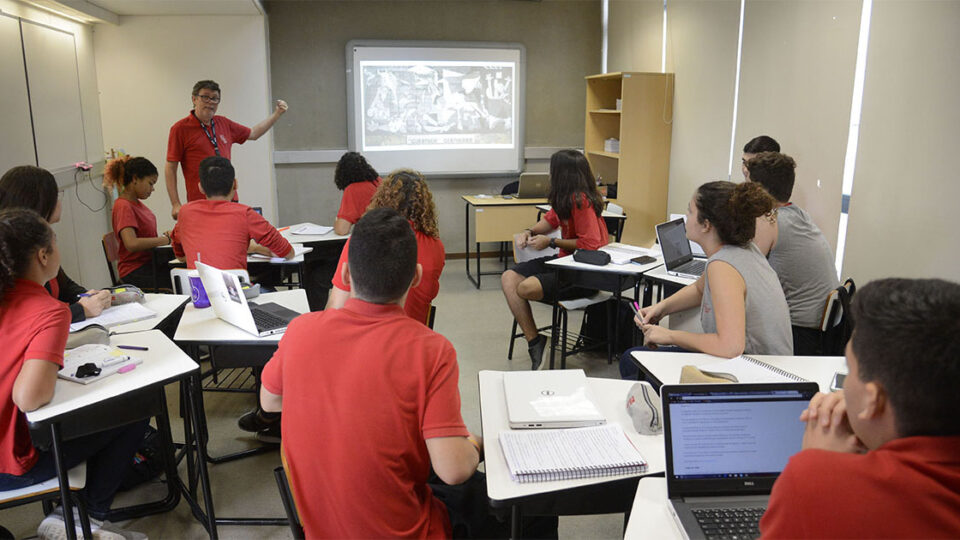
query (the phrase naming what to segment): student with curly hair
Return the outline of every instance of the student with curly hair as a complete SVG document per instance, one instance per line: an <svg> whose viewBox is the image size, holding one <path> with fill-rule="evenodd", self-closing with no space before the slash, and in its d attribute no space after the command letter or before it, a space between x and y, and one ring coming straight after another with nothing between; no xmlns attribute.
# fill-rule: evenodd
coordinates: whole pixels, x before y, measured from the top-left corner
<svg viewBox="0 0 960 540"><path fill-rule="evenodd" d="M687 206L687 238L700 244L708 257L706 270L698 280L656 304L642 309L635 318L636 325L643 331L645 348L652 349L665 346L730 358L744 353L778 355L792 355L793 348L789 309L776 274L753 241L757 217L767 215L774 220L775 200L759 185L752 182L737 184L725 181L714 181L701 185ZM700 306L700 317L703 333L667 329L657 324L663 316ZM620 366L623 378L637 378L638 370L631 355L632 349L622 355Z"/></svg>
<svg viewBox="0 0 960 540"><path fill-rule="evenodd" d="M334 225L334 233L341 235L345 235L349 233L352 226L363 214L367 209L375 191L380 184L381 179L376 171L372 168L361 154L356 152L347 152L339 160L335 170L334 179L336 187L344 192Z"/></svg>
<svg viewBox="0 0 960 540"><path fill-rule="evenodd" d="M26 208L34 210L50 224L54 224L60 221L62 207L55 178L50 172L42 168L30 165L12 167L0 179L0 210L11 208ZM88 290L70 279L61 268L55 278L43 285L52 296L69 305L72 322L82 321L89 317L96 317L105 309L110 306L111 300L110 292L106 290Z"/></svg>
<svg viewBox="0 0 960 540"><path fill-rule="evenodd" d="M43 285L54 279L59 272L60 258L56 236L45 219L31 209L11 208L0 211L0 334L5 338L0 352L0 422L4 427L0 435L0 490L5 491L24 488L50 479L57 475L52 451L36 448L31 440L25 414L43 406L53 399L58 371L62 366L71 317L68 307L48 294ZM146 428L147 421L139 421L125 426L64 442L63 452L67 469L87 461L87 482L82 494L92 515L102 517L110 508L114 495L122 482ZM66 538L65 523L61 517L51 514L41 522L38 533L41 538ZM119 534L109 535L101 533L97 538L122 538Z"/></svg>
<svg viewBox="0 0 960 540"><path fill-rule="evenodd" d="M610 242L608 231L602 216L603 201L586 157L578 150L561 150L552 155L550 165L550 188L547 199L552 208L538 223L522 232L518 240L520 247L531 247L537 250L559 247L559 256L566 256L578 249L596 250ZM501 286L508 305L527 341L532 369L539 369L543 364L542 360L547 338L538 333L529 302L557 298L571 298L588 294L583 288L569 287L561 291L554 271L545 264L557 256L545 256L520 263L502 274ZM562 231L560 239L551 238L547 235L558 228Z"/></svg>
<svg viewBox="0 0 960 540"><path fill-rule="evenodd" d="M121 281L143 288L158 286L170 288L170 282L167 261L158 259L155 266L151 249L171 244L170 232L157 233L156 215L140 200L146 199L153 193L158 177L158 169L146 158L128 156L108 161L104 172L104 187L116 187L119 195L112 208L113 229L119 245L118 254L118 274Z"/></svg>
<svg viewBox="0 0 960 540"><path fill-rule="evenodd" d="M370 203L370 208L392 208L409 221L416 235L417 245L417 262L422 268L422 276L418 284L411 288L404 304L404 310L411 318L426 323L430 304L439 292L439 281L445 262L445 249L439 237L435 205L425 178L417 171L401 169L391 173L381 182ZM342 279L342 269L348 261L349 239L342 252L333 281L333 285L326 308L341 308L349 297L350 285Z"/></svg>

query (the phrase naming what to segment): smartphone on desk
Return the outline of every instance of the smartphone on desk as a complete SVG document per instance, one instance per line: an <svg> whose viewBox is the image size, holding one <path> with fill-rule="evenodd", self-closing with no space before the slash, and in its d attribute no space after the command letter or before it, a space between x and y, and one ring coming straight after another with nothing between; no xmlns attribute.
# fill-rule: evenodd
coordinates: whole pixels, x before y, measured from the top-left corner
<svg viewBox="0 0 960 540"><path fill-rule="evenodd" d="M631 262L636 263L642 265L648 264L656 262L656 258L648 255L644 255L631 259Z"/></svg>

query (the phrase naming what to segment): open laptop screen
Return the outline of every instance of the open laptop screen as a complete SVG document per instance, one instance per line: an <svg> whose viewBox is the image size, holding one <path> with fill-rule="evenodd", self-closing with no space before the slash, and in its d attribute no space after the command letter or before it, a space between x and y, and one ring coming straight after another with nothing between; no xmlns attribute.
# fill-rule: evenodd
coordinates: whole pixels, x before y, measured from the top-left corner
<svg viewBox="0 0 960 540"><path fill-rule="evenodd" d="M778 384L695 385L665 386L663 392L668 483L675 486L683 484L698 488L714 485L730 485L737 491L765 484L771 485L791 456L801 449L804 425L798 418L819 387L814 383L784 383Z"/></svg>
<svg viewBox="0 0 960 540"><path fill-rule="evenodd" d="M689 241L686 236L683 218L657 225L656 229L661 248L668 270L686 262L692 259L692 253L690 247Z"/></svg>

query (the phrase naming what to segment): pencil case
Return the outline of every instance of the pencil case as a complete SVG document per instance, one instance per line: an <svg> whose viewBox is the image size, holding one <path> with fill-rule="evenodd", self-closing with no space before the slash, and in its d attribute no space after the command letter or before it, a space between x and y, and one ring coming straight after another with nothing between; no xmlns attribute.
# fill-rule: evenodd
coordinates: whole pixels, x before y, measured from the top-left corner
<svg viewBox="0 0 960 540"><path fill-rule="evenodd" d="M610 255L604 251L596 250L591 250L577 249L573 256L575 261L587 264L602 266L610 263L611 259Z"/></svg>

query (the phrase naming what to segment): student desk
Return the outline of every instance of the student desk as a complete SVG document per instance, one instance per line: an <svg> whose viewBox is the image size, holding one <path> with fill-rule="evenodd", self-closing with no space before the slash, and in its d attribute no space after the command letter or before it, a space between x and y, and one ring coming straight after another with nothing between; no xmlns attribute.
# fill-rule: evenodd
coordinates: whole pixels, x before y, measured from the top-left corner
<svg viewBox="0 0 960 540"><path fill-rule="evenodd" d="M513 235L536 223L536 206L544 204L548 201L543 198L529 199L505 198L501 195L485 197L466 195L461 197L465 202L465 268L468 279L479 289L482 275L496 275L502 272L480 272L480 242L513 242ZM476 246L476 278L470 273L470 256L471 234L470 230L471 212L474 216L475 225L474 242ZM504 271L507 267L507 261L504 259Z"/></svg>
<svg viewBox="0 0 960 540"><path fill-rule="evenodd" d="M650 351L638 351L632 353L634 361L639 367L641 371L656 388L663 384L675 384L679 382L681 368L685 365L703 366L728 360L727 359L700 353L677 353ZM808 357L764 355L747 355L808 380L818 383L822 392L828 392L835 372L847 373L845 357L828 357L812 356Z"/></svg>
<svg viewBox="0 0 960 540"><path fill-rule="evenodd" d="M482 370L478 373L482 429L484 438L487 491L491 506L496 509L509 509L511 513L512 538L519 538L522 515L578 515L623 512L628 512L640 476L662 474L665 468L663 435L647 436L638 434L634 429L625 407L627 393L634 382L610 379L592 378L587 379L599 409L609 422L619 423L648 464L648 472L641 475L625 475L583 479L527 483L523 484L512 481L499 440L499 432L509 430L503 386L503 372Z"/></svg>
<svg viewBox="0 0 960 540"><path fill-rule="evenodd" d="M143 362L130 372L113 375L102 380L84 385L58 378L53 399L46 405L25 415L35 444L51 444L57 466L68 536L75 539L66 470L63 466L62 445L64 441L156 416L165 454L168 495L161 501L112 510L108 519L118 521L171 510L179 501L182 485L177 474L165 395L162 388L167 384L194 375L199 371L198 365L185 354L159 330L111 336L111 344L146 346L148 351L131 351L131 355L140 357Z"/></svg>
<svg viewBox="0 0 960 540"><path fill-rule="evenodd" d="M625 533L625 539L657 538L684 539L668 508L666 478L644 478L639 482ZM681 367L685 365L702 366L725 361L726 359L698 353L664 353L651 351L633 353L643 372L653 379L654 386L658 387L657 381L663 384L678 384ZM828 392L835 372L847 372L844 357L804 357L761 355L749 355L755 358L804 378L818 383L822 392Z"/></svg>
<svg viewBox="0 0 960 540"><path fill-rule="evenodd" d="M304 273L301 277L302 286L307 292L310 310L316 311L324 309L330 289L333 287L332 280L343 248L350 235L338 235L332 231L323 235L308 235L292 234L292 230L304 223L292 224L280 233L289 242L302 244L313 248L312 252L305 256Z"/></svg>
<svg viewBox="0 0 960 540"><path fill-rule="evenodd" d="M173 339L180 345L186 347L192 356L198 359L200 345L210 346L212 357L215 348L220 350L223 361L218 360L216 368L243 367L262 368L271 357L284 333L258 337L219 319L212 308L197 309L191 304L187 304ZM211 457L207 450L208 434L205 416L200 374L198 370L187 380L183 391L189 396L188 401L194 403L197 412L194 424L196 428L192 436L196 439L199 456L197 465L203 479L206 475L206 462L220 463L259 453L275 450L275 445L263 446L218 457ZM232 525L287 525L286 519L263 518L214 518L213 498L208 484L201 485L207 509L205 520L212 524L211 530L215 530L215 524ZM302 289L263 293L252 301L260 303L273 302L298 312L305 313L309 311L306 292ZM191 490L194 495L196 487L192 485Z"/></svg>
<svg viewBox="0 0 960 540"><path fill-rule="evenodd" d="M171 338L176 327L176 323L179 319L185 305L190 299L190 295L179 295L146 293L143 306L157 312L157 317L115 326L109 329L112 335L139 332L157 329L162 331L166 335Z"/></svg>
<svg viewBox="0 0 960 540"><path fill-rule="evenodd" d="M656 257L656 261L643 265L633 263L621 264L608 263L602 266L581 263L574 260L572 254L546 262L548 266L554 268L558 274L558 282L561 288L565 285L575 285L614 292L615 305L619 306L622 292L625 288L634 287L634 299L639 302L639 280L649 271L662 265L662 257ZM551 334L550 369L554 367L556 345L558 341L556 328L559 317L559 302L555 301L553 305L553 321ZM614 313L613 343L618 343L619 333L619 325L615 322L617 317ZM630 246L613 243L611 247L630 248ZM645 294L644 303L649 303Z"/></svg>

